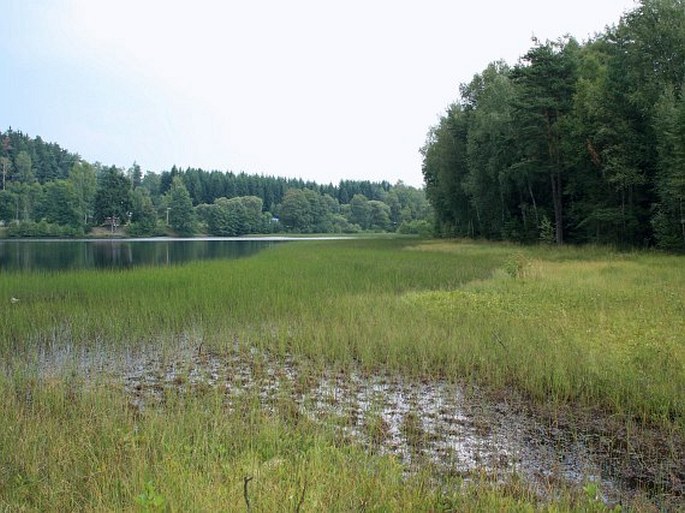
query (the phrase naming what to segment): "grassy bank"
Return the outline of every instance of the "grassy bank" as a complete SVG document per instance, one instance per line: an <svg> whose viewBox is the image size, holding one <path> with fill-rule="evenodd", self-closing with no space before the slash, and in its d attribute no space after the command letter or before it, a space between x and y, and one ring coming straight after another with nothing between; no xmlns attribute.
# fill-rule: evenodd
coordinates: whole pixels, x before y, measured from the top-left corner
<svg viewBox="0 0 685 513"><path fill-rule="evenodd" d="M461 485L437 486L426 472L404 480L401 467L390 457L368 456L321 426L265 412L248 401L243 411L226 412L218 393L169 400L163 408L137 412L128 407L123 390L107 384L78 386L78 375L46 381L30 370L41 348L97 348L104 351L153 345L172 351L181 339L201 350L220 352L252 347L307 360L311 366L384 370L414 378L443 378L476 383L494 392L514 390L546 409L589 409L615 419L622 426L655 426L680 438L685 428L685 268L682 258L650 253L617 253L604 248L526 248L502 245L402 240L311 241L273 247L251 258L227 262L214 261L169 268L1 275L0 298L6 305L0 320L0 353L9 370L2 382L3 405L0 501L30 510L152 510L156 494L174 511L245 510L243 476L251 475L254 511L330 510L449 510L534 507L536 499L526 491ZM559 497L559 508L602 507L568 495Z"/></svg>

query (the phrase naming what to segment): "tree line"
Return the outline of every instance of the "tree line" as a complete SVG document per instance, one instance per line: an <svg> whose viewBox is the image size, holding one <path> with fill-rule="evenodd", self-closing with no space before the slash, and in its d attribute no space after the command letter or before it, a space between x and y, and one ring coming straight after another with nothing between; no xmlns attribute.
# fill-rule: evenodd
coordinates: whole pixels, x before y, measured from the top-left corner
<svg viewBox="0 0 685 513"><path fill-rule="evenodd" d="M343 180L336 184L323 185L310 181L252 174L202 170L197 168L180 169L175 166L160 173L144 172L136 162L128 169L89 163L54 143L48 143L11 129L0 133L0 169L2 176L0 195L0 224L5 225L7 236L82 236L95 227L104 227L113 232L123 231L132 236L152 236L172 233L184 236L203 234L233 236L254 233L290 232L305 233L350 233L367 230L426 234L431 229L432 210L423 190L397 183Z"/></svg>
<svg viewBox="0 0 685 513"><path fill-rule="evenodd" d="M623 15L620 22L582 44L570 37L544 42L533 40L532 46L514 67L496 61L459 88L459 99L449 107L428 135L422 151L426 192L436 212L437 231L441 234L522 241L589 242L636 246L652 245L683 250L685 246L685 0L642 0L637 7Z"/></svg>

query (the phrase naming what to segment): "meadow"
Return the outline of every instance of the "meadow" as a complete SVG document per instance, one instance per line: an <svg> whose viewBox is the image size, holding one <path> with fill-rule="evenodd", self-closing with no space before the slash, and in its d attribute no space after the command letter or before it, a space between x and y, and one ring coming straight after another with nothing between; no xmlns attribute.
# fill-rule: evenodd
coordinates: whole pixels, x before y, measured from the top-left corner
<svg viewBox="0 0 685 513"><path fill-rule="evenodd" d="M0 299L5 303L0 321L0 394L0 510L15 511L574 511L617 511L620 503L640 512L683 507L685 419L685 263L681 257L649 252L621 252L601 247L564 248L407 239L359 240L286 243L241 260L196 262L179 267L0 274ZM129 354L153 350L167 359L207 359L238 354L262 380L275 380L295 365L299 370L288 386L306 388L324 373L391 376L409 383L452 383L473 394L472 402L506 402L527 416L574 436L587 435L613 462L605 468L631 492L617 500L604 500L596 481L547 480L544 491L514 474L504 479L484 469L466 474L445 472L429 460L408 470L404 461L388 451L376 451L368 441L384 422L366 422L366 442L339 430L340 418L324 422L303 412L290 391L277 389L267 406L259 389L247 387L238 400L227 401L226 388L201 384L193 387L190 372L174 374L171 387L154 387L156 401L138 402L120 371L83 365L84 355L103 355L124 362ZM280 372L260 363L263 357L283 364ZM413 421L406 414L402 431L411 439Z"/></svg>

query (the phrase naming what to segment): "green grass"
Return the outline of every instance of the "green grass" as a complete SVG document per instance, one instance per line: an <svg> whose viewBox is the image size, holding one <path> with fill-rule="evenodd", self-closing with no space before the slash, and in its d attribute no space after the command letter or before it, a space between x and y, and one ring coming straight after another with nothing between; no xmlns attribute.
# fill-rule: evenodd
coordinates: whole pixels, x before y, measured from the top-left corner
<svg viewBox="0 0 685 513"><path fill-rule="evenodd" d="M90 344L99 339L110 345L123 344L127 346L198 330L218 344L241 332L253 339L272 328L284 337L291 328L302 326L302 316L317 317L317 329L321 327L337 302L345 303L359 295L397 294L410 289L449 287L486 275L489 271L487 266L465 262L464 268L454 269L449 255L433 254L417 255L402 251L403 244L397 241L335 241L327 243L311 242L282 246L265 251L255 258L229 262L202 262L182 267L137 269L129 271L91 271L48 274L5 274L0 285L0 298L18 297L19 301L0 322L0 335L5 345L0 351L12 351L55 340L77 344ZM332 333L337 326L332 326L326 332Z"/></svg>
<svg viewBox="0 0 685 513"><path fill-rule="evenodd" d="M0 321L0 356L9 370L1 383L0 442L0 506L19 511L144 511L155 507L155 496L171 511L244 511L243 476L254 476L249 486L254 511L295 511L305 489L302 511L432 511L508 509L525 511L543 506L523 487L512 491L488 484L437 486L429 471L406 480L400 465L390 457L368 456L358 446L342 442L327 428L271 414L248 402L243 411L228 413L219 393L174 399L140 414L130 408L123 390L106 384L76 385L72 375L48 381L33 374L30 364L41 347L97 347L109 351L155 344L172 351L181 339L221 353L236 343L306 360L313 365L382 369L412 378L436 377L477 383L494 391L514 388L540 406L594 408L628 422L654 424L681 434L685 428L685 260L655 253L618 253L605 248L525 248L509 245L424 241L409 239L369 240L365 239L281 244L245 260L200 262L178 267L141 268L123 271L80 271L57 273L5 273L0 276L0 301L5 303ZM562 493L556 502L560 510L601 507Z"/></svg>
<svg viewBox="0 0 685 513"><path fill-rule="evenodd" d="M395 458L370 455L358 446L344 443L322 425L265 413L248 397L237 411L227 411L222 394L210 391L202 395L169 397L164 409L132 410L120 391L102 386L88 387L81 383L49 382L9 382L3 379L0 385L4 400L0 408L0 510L56 512L68 511L246 511L245 478L249 478L247 496L252 512L320 511L489 511L493 509L512 511L607 511L601 503L585 495L562 491L553 507L539 500L525 486L511 483L505 491L487 480L475 484L449 478L438 486L428 470L407 478Z"/></svg>
<svg viewBox="0 0 685 513"><path fill-rule="evenodd" d="M459 364L465 369L475 369L491 383L512 384L540 401L602 405L609 412L637 416L644 420L670 422L674 420L682 427L685 416L685 267L681 258L656 255L616 255L593 260L557 259L564 254L548 255L521 255L487 280L478 280L451 291L414 293L407 296L407 301L432 315L438 322L445 321L459 325L464 335L458 343L469 358Z"/></svg>
<svg viewBox="0 0 685 513"><path fill-rule="evenodd" d="M0 298L6 298L6 314L0 318L1 355L31 354L42 344L129 347L144 344L174 344L180 334L219 350L236 341L278 352L289 352L325 362L360 363L367 368L386 368L407 374L462 378L468 376L495 386L513 385L541 400L599 402L611 411L631 413L646 419L669 418L682 422L685 411L685 265L682 258L648 253L618 254L601 248L557 250L481 244L421 243L405 240L311 242L279 246L245 260L203 262L181 267L46 274L5 274L0 283ZM9 304L9 297L19 297L19 303Z"/></svg>

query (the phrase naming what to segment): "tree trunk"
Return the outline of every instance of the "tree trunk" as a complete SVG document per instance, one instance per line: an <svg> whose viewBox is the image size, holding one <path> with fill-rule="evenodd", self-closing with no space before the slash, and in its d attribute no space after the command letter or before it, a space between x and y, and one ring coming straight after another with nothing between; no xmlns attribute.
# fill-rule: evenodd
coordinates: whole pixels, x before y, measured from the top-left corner
<svg viewBox="0 0 685 513"><path fill-rule="evenodd" d="M528 191L532 201L534 213L535 217L536 229L540 229L540 224L537 207L536 200L529 180L527 184L528 186Z"/></svg>
<svg viewBox="0 0 685 513"><path fill-rule="evenodd" d="M563 212L562 197L561 176L559 172L551 172L551 181L553 201L555 220L555 233L556 243L559 245L563 244Z"/></svg>
<svg viewBox="0 0 685 513"><path fill-rule="evenodd" d="M553 132L553 118L557 119L557 113L553 113L548 109L545 114L547 145L549 159L553 169L550 174L555 221L555 233L556 243L559 245L563 244L563 212L562 197L561 174L560 168L561 164L561 159L559 147L558 135Z"/></svg>

